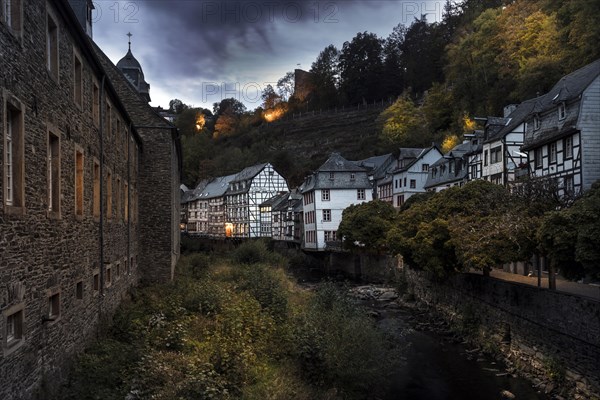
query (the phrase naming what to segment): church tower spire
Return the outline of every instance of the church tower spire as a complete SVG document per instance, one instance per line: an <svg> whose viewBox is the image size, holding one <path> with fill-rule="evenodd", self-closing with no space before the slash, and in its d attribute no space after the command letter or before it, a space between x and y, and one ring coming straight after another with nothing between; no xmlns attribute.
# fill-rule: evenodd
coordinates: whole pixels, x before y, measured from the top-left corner
<svg viewBox="0 0 600 400"><path fill-rule="evenodd" d="M129 32L125 35L128 36L128 52L116 65L121 71L127 79L143 98L149 102L151 101L149 93L150 85L145 81L143 71L140 64L131 52L131 40L132 34Z"/></svg>

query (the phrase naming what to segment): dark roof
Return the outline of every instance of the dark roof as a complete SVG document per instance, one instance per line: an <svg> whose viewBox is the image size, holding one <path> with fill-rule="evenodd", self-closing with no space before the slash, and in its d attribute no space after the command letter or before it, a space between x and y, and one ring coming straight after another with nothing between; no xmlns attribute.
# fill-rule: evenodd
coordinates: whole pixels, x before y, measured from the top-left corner
<svg viewBox="0 0 600 400"><path fill-rule="evenodd" d="M412 161L398 168L393 171L394 173L399 172L405 171L412 167L415 163L433 149L437 149L441 157L442 153L441 150L435 142L431 147L427 148L400 148L401 152L399 158L399 162L406 159L412 159Z"/></svg>
<svg viewBox="0 0 600 400"><path fill-rule="evenodd" d="M526 120L529 114L530 115L534 108L536 103L539 101L537 97L533 99L527 100L518 105L508 116L507 118L501 118L505 121L504 126L494 132L488 132L488 136L484 143L487 143L503 137L510 133Z"/></svg>
<svg viewBox="0 0 600 400"><path fill-rule="evenodd" d="M477 145L472 142L474 141L465 141L455 147L430 166L428 177L424 187L428 188L454 182L466 179L467 173L468 173L466 160L465 159L467 155L475 151L481 144ZM440 170L434 178L433 173L433 169L443 165L447 166L443 172ZM457 160L461 160L460 165L461 169L457 172L456 168L457 164ZM453 171L451 173L448 164L454 163Z"/></svg>
<svg viewBox="0 0 600 400"><path fill-rule="evenodd" d="M233 175L223 176L215 178L209 182L204 188L202 192L203 198L210 199L224 196L228 189L229 185L233 180L236 176L234 173Z"/></svg>
<svg viewBox="0 0 600 400"><path fill-rule="evenodd" d="M357 164L357 162L347 160L338 153L333 152L324 164L321 165L317 171L320 172L355 172L366 171L367 169Z"/></svg>
<svg viewBox="0 0 600 400"><path fill-rule="evenodd" d="M254 178L257 175L269 164L267 163L258 164L248 167L247 167L234 176L236 177L231 181L232 183L239 182Z"/></svg>
<svg viewBox="0 0 600 400"><path fill-rule="evenodd" d="M117 62L116 66L121 69L125 68L138 69L142 71L141 65L133 55L131 51L131 49L129 49L126 55L120 60Z"/></svg>
<svg viewBox="0 0 600 400"><path fill-rule="evenodd" d="M289 192L283 192L285 193L280 193L266 200L262 203L261 202L260 207L269 206L271 206L272 210L274 210L278 207L282 205L286 205L287 207L287 201L290 194Z"/></svg>
<svg viewBox="0 0 600 400"><path fill-rule="evenodd" d="M568 102L579 97L587 87L591 84L594 79L600 75L600 59L595 61L563 77L556 83L550 91L540 98L535 107L534 112L539 113L555 108L557 104L564 102Z"/></svg>

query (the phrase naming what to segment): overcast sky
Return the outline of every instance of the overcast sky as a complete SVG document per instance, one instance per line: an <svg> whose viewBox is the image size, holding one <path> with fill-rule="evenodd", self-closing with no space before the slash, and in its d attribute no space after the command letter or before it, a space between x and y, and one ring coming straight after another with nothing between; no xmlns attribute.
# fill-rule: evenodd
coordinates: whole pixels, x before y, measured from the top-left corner
<svg viewBox="0 0 600 400"><path fill-rule="evenodd" d="M249 110L260 106L259 92L269 83L273 85L289 71L299 68L309 70L317 55L330 43L341 49L344 41L349 41L359 32L372 32L385 39L399 22L407 25L421 14L427 14L430 22L440 19L445 1L364 0L303 1L273 0L214 1L194 0L140 0L130 1L94 0L93 38L115 64L127 53L128 31L132 34L132 52L141 64L150 89L152 105L167 108L170 99L179 98L186 104L212 109L212 104L228 97L234 97L245 103Z"/></svg>

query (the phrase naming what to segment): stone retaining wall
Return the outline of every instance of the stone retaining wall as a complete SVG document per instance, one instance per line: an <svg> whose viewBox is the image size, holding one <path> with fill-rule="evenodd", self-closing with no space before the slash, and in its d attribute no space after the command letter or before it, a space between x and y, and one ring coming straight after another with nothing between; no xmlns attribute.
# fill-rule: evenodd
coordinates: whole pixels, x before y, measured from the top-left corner
<svg viewBox="0 0 600 400"><path fill-rule="evenodd" d="M564 369L564 377L572 389L571 397L577 399L600 399L600 302L582 297L516 283L506 282L474 274L461 274L444 283L430 282L424 273L408 269L404 270L408 288L418 300L431 306L451 320L471 319L471 325L477 328L482 345L497 348L513 364L523 371L531 373L543 379L553 372L559 372Z"/></svg>

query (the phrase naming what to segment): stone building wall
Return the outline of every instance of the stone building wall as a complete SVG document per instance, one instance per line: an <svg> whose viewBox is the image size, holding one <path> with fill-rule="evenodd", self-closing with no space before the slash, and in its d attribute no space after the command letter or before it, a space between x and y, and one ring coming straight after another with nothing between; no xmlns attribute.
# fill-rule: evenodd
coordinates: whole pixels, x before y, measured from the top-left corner
<svg viewBox="0 0 600 400"><path fill-rule="evenodd" d="M101 85L101 70L84 43L85 37L73 27L66 1L22 0L22 30L11 30L2 19L0 23L0 177L0 355L0 399L44 399L64 378L69 360L95 335L133 285L138 283L139 228L132 200L139 185L134 161L139 158L140 138L133 133L123 108L115 93L107 86L106 97L112 104L111 133L104 135L104 184L112 171L112 218L104 218L104 246L100 247L100 219L93 215L93 180L94 160L100 162L100 131L92 116L93 84ZM24 203L22 207L7 205L6 152L7 109L18 108L23 118L23 129ZM48 173L49 131L59 139L60 189L59 211L49 212ZM49 72L46 65L46 26L49 14L58 28L58 80ZM75 215L75 149L83 153L83 215ZM74 101L74 65L76 56L82 61L83 104ZM17 313L19 318L15 339L8 340L9 322L13 321ZM125 220L125 185L127 181L129 192L129 219ZM117 176L122 184L121 201L117 202ZM58 315L49 315L53 298Z"/></svg>
<svg viewBox="0 0 600 400"><path fill-rule="evenodd" d="M565 377L573 385L576 398L590 399L600 395L600 302L587 298L530 286L496 280L473 274L457 275L445 283L435 283L427 279L424 274L405 268L408 286L418 300L427 303L453 320L467 317L473 319L472 324L484 333L486 345L495 346L513 362L540 376L548 375L549 365L554 364L565 368Z"/></svg>

